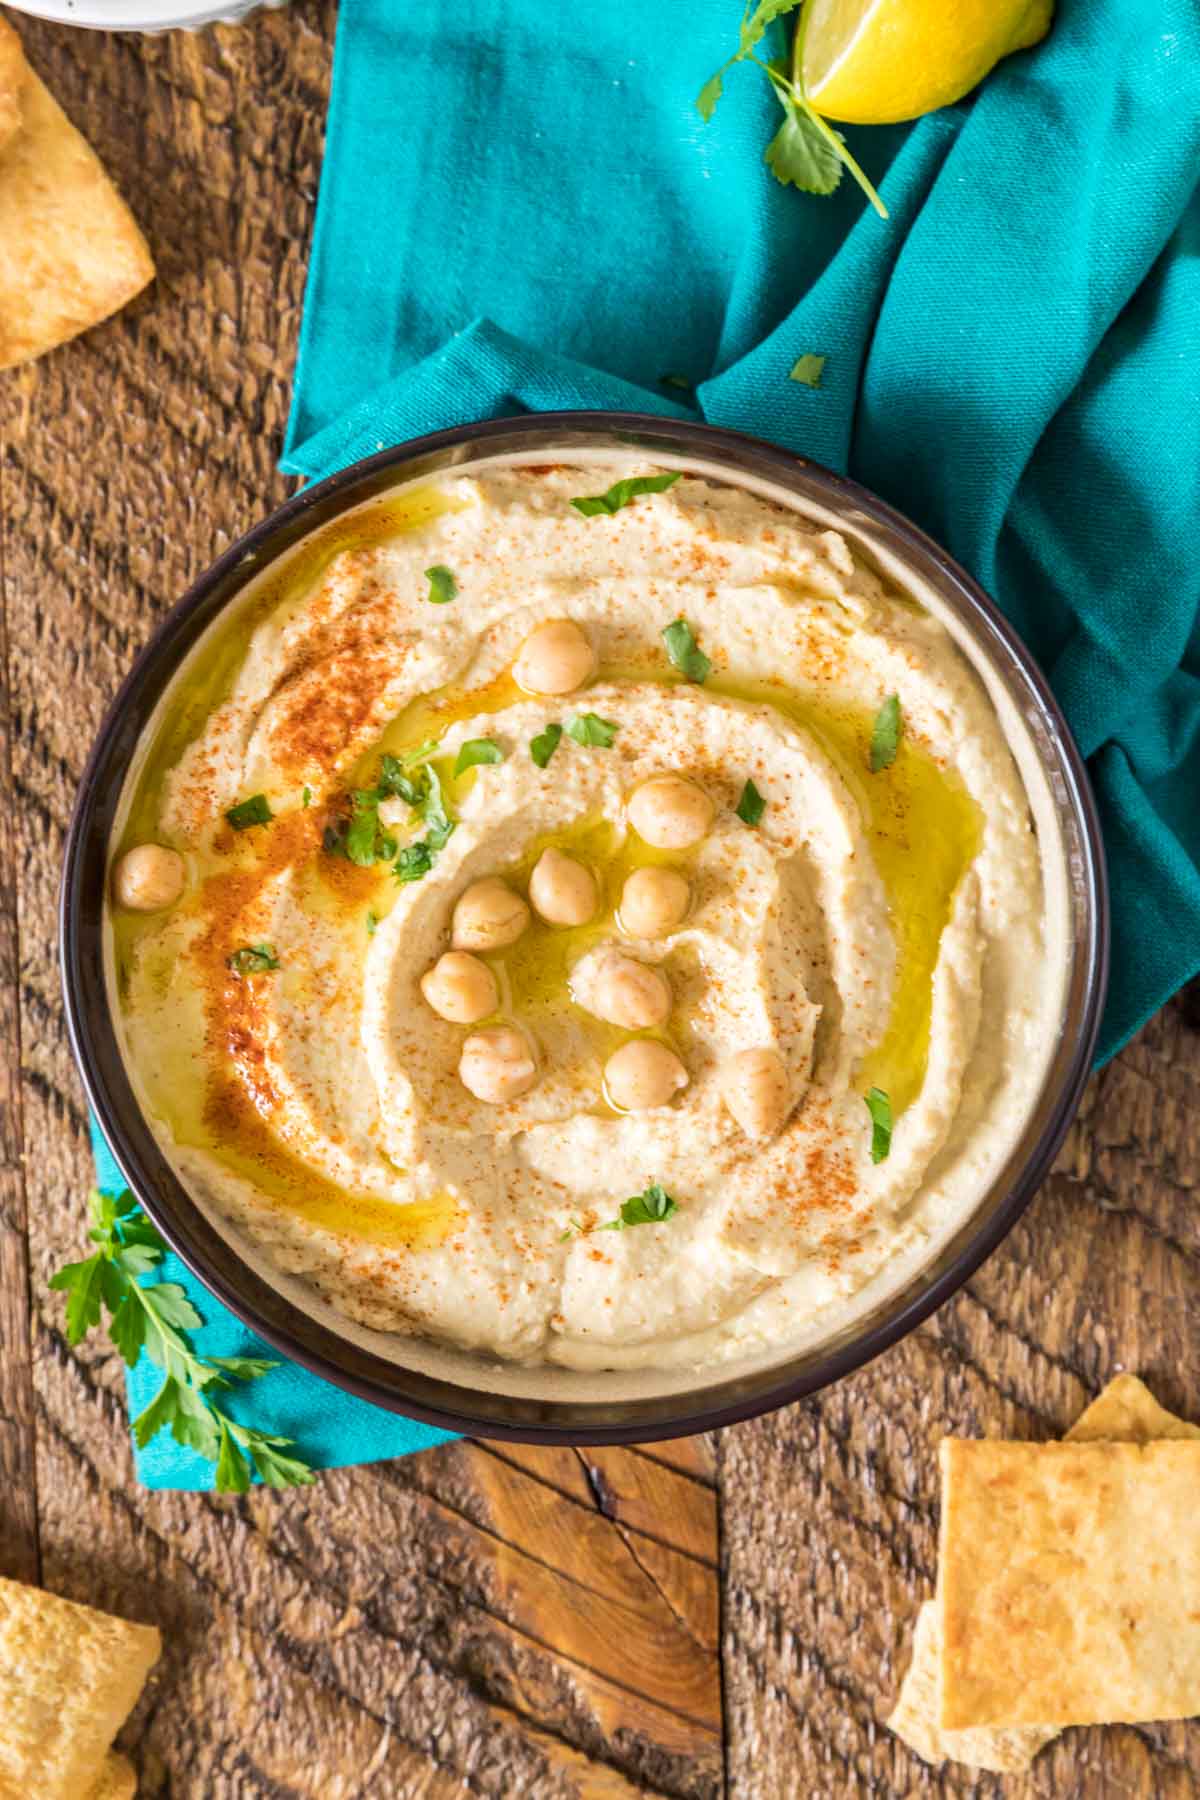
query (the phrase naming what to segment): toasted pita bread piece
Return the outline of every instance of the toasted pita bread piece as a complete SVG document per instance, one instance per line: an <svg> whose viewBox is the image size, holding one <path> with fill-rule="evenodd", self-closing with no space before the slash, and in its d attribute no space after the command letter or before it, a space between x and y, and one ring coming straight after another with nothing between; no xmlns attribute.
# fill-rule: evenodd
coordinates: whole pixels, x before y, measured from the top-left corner
<svg viewBox="0 0 1200 1800"><path fill-rule="evenodd" d="M952 1729L991 1725L1132 1722L1188 1717L1200 1708L1200 1441L1036 1444L947 1439L942 1442L942 1517L939 1586L942 1609L941 1726Z"/></svg>
<svg viewBox="0 0 1200 1800"><path fill-rule="evenodd" d="M18 1795L39 1800L78 1800L92 1792L113 1739L134 1705L161 1648L160 1632L12 1581L0 1580L0 1795Z"/></svg>
<svg viewBox="0 0 1200 1800"><path fill-rule="evenodd" d="M135 1800L137 1785L137 1775L131 1763L122 1755L110 1751L103 1764L99 1781L88 1796L88 1800Z"/></svg>
<svg viewBox="0 0 1200 1800"><path fill-rule="evenodd" d="M1060 1733L1059 1725L1000 1727L945 1731L939 1726L941 1641L940 1608L936 1601L926 1601L919 1610L914 1633L911 1659L894 1711L887 1721L890 1728L925 1760L937 1764L947 1759L998 1773L1018 1773L1027 1770L1042 1747ZM1113 1379L1067 1433L1068 1441L1111 1440L1140 1442L1200 1437L1200 1429L1163 1409L1137 1377L1124 1374Z"/></svg>
<svg viewBox="0 0 1200 1800"><path fill-rule="evenodd" d="M151 280L155 268L142 234L93 151L24 61L17 34L0 18L0 370L36 357L119 310Z"/></svg>

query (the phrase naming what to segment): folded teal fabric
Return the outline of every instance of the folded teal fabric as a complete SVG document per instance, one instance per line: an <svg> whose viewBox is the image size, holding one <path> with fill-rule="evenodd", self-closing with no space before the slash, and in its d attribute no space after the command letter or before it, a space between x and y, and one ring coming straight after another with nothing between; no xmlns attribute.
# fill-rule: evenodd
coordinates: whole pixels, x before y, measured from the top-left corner
<svg viewBox="0 0 1200 1800"><path fill-rule="evenodd" d="M856 475L940 539L991 591L1042 661L1088 758L1103 815L1114 901L1114 970L1101 1047L1107 1057L1200 965L1200 566L1194 548L1200 496L1200 16L1192 0L1062 0L1050 39L1003 64L974 99L907 127L847 134L891 210L881 222L848 180L827 200L779 187L761 160L778 114L758 72L735 68L712 124L699 121L693 97L737 37L737 0L475 1L342 0L327 143L285 468L312 478L427 430L529 410L630 408L738 427ZM400 1454L431 1435L352 1402L296 1370L281 1370L253 1388L246 1406L332 1463ZM145 1479L190 1486L197 1458L157 1439L140 1462ZM215 1345L244 1349L245 1334L195 1285ZM827 358L818 389L788 379L803 353ZM131 1378L137 1404L153 1379L139 1366ZM665 374L695 384L689 399Z"/></svg>

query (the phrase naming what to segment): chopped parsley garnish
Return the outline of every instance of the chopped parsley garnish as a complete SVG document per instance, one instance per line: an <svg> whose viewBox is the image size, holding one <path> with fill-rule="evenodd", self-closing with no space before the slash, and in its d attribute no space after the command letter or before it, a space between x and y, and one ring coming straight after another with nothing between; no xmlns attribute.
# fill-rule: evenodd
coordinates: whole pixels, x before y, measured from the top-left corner
<svg viewBox="0 0 1200 1800"><path fill-rule="evenodd" d="M752 780L748 779L744 786L736 808L736 815L747 825L753 827L759 824L765 811L766 801Z"/></svg>
<svg viewBox="0 0 1200 1800"><path fill-rule="evenodd" d="M434 852L426 840L419 840L402 848L393 867L393 872L397 880L403 883L409 883L423 878L433 868Z"/></svg>
<svg viewBox="0 0 1200 1800"><path fill-rule="evenodd" d="M239 977L276 970L280 966L278 957L273 946L267 943L244 946L234 951L228 958L228 965Z"/></svg>
<svg viewBox="0 0 1200 1800"><path fill-rule="evenodd" d="M820 387L822 374L827 358L823 356L809 353L801 356L794 364L789 372L789 379L813 389Z"/></svg>
<svg viewBox="0 0 1200 1800"><path fill-rule="evenodd" d="M373 910L369 910L366 915L366 931L369 936L373 936L376 931L378 923L378 919L376 914Z"/></svg>
<svg viewBox="0 0 1200 1800"><path fill-rule="evenodd" d="M676 1202L659 1183L653 1183L643 1192L624 1201L620 1207L618 1217L597 1228L604 1230L620 1230L633 1226L663 1222L671 1218L679 1209Z"/></svg>
<svg viewBox="0 0 1200 1800"><path fill-rule="evenodd" d="M594 1230L619 1231L634 1226L664 1222L672 1217L680 1210L676 1202L659 1183L653 1183L640 1194L632 1197L622 1203L617 1218L595 1227ZM587 1235L587 1229L580 1221L572 1219L566 1231L561 1234L559 1241L564 1242L578 1235Z"/></svg>
<svg viewBox="0 0 1200 1800"><path fill-rule="evenodd" d="M544 727L543 731L532 738L529 746L531 758L539 768L546 768L563 735L563 729L560 723L550 722Z"/></svg>
<svg viewBox="0 0 1200 1800"><path fill-rule="evenodd" d="M903 730L902 714L898 695L893 694L884 701L875 718L869 753L869 765L872 772L878 772L891 766L896 758Z"/></svg>
<svg viewBox="0 0 1200 1800"><path fill-rule="evenodd" d="M681 616L667 626L661 634L672 664L691 682L704 683L712 668L712 662L701 650L689 624Z"/></svg>
<svg viewBox="0 0 1200 1800"><path fill-rule="evenodd" d="M478 765L496 764L504 760L504 754L499 745L489 738L465 740L461 747L455 764L454 773L456 778L472 767Z"/></svg>
<svg viewBox="0 0 1200 1800"><path fill-rule="evenodd" d="M580 745L607 748L611 747L618 729L618 724L603 719L591 711L572 716L565 728L569 736Z"/></svg>
<svg viewBox="0 0 1200 1800"><path fill-rule="evenodd" d="M411 806L417 806L423 799L428 788L427 774L424 765L437 748L436 740L428 740L415 749L400 756L385 753L381 759L380 771L376 784L381 796L398 797Z"/></svg>
<svg viewBox="0 0 1200 1800"><path fill-rule="evenodd" d="M235 830L243 831L252 827L270 823L274 817L265 794L259 793L237 804L226 811L225 817Z"/></svg>
<svg viewBox="0 0 1200 1800"><path fill-rule="evenodd" d="M570 505L587 518L601 514L614 515L638 496L665 491L681 478L681 470L654 476L626 478L615 483L602 495L572 498Z"/></svg>
<svg viewBox="0 0 1200 1800"><path fill-rule="evenodd" d="M429 603L438 604L445 604L454 600L458 593L458 584L454 575L445 565L435 565L424 572L429 582L429 591L426 598Z"/></svg>
<svg viewBox="0 0 1200 1800"><path fill-rule="evenodd" d="M439 778L433 766L428 766L425 771L427 785L425 793L416 810L429 829L426 834L429 847L435 852L442 849L455 828L455 824L446 811Z"/></svg>
<svg viewBox="0 0 1200 1800"><path fill-rule="evenodd" d="M890 1151L893 1126L893 1117L890 1099L886 1092L877 1087L872 1087L864 1098L872 1123L871 1160L876 1165L886 1159Z"/></svg>
<svg viewBox="0 0 1200 1800"><path fill-rule="evenodd" d="M350 815L326 826L323 836L323 846L328 853L342 855L357 866L369 867L380 861L389 861L396 854L397 840L382 824L379 818L380 790L376 789L353 790L351 798L352 808Z"/></svg>
<svg viewBox="0 0 1200 1800"><path fill-rule="evenodd" d="M306 785L302 791L301 801L304 808L309 808L313 797L311 787Z"/></svg>

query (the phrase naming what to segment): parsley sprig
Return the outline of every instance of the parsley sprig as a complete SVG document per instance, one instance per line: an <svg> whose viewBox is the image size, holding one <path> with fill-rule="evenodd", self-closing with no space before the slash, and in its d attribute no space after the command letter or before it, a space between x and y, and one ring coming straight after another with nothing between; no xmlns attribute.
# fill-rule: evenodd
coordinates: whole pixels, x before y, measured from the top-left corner
<svg viewBox="0 0 1200 1800"><path fill-rule="evenodd" d="M143 1447L161 1430L169 1428L175 1440L216 1464L216 1491L245 1493L250 1488L252 1465L264 1482L276 1489L312 1484L314 1472L301 1457L287 1453L294 1440L239 1424L221 1406L215 1392L262 1376L278 1364L262 1357L210 1357L196 1352L184 1334L204 1324L181 1284L164 1282L142 1285L142 1277L152 1274L168 1247L127 1191L116 1199L93 1190L89 1202L94 1223L87 1236L98 1248L84 1260L66 1265L51 1278L49 1287L67 1294L67 1337L73 1346L101 1322L102 1308L108 1309L110 1337L127 1365L134 1366L143 1350L164 1373L159 1391L132 1423L136 1442Z"/></svg>
<svg viewBox="0 0 1200 1800"><path fill-rule="evenodd" d="M804 44L811 7L802 0L760 0L752 8L748 1L740 26L738 48L705 84L696 100L697 110L707 123L722 95L725 74L736 63L750 61L765 73L784 112L784 121L765 152L765 160L778 181L818 195L833 193L847 168L881 218L889 217L884 202L846 145L843 135L830 126L806 96L803 78ZM770 25L801 6L790 63L785 59L764 60L755 53Z"/></svg>

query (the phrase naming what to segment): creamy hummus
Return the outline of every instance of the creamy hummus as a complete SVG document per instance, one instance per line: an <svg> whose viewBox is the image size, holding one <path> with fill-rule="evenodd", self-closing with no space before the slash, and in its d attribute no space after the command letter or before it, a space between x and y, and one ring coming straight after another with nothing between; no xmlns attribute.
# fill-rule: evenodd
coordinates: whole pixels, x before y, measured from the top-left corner
<svg viewBox="0 0 1200 1800"><path fill-rule="evenodd" d="M793 1335L837 1327L864 1286L968 1216L1026 1123L1059 1022L1064 951L1046 928L1045 879L1026 792L989 695L941 621L868 568L843 537L747 492L690 476L588 517L570 504L648 467L495 467L400 495L317 538L185 667L147 745L117 851L155 843L175 850L183 892L157 910L113 903L114 946L127 1058L157 1133L187 1182L286 1270L360 1323L528 1361L603 1368L697 1364L785 1347ZM471 1025L438 1016L420 983L450 946L453 908L471 884L498 877L522 898L547 846L588 870L599 898L587 923L562 926L533 913L516 941L478 955L494 977L495 1007ZM655 849L630 824L630 796L660 775L682 775L706 795L712 819L695 844ZM512 673L532 632L558 620L580 627L596 663L581 688L556 698L522 691ZM665 1046L686 1078L665 1103L623 1112L604 1073L614 1052L641 1039ZM618 916L625 880L644 867L675 869L686 881L686 915L663 936L633 937ZM518 1031L533 1071L523 1091L483 1100L467 1085L464 1042L501 1025ZM731 1058L763 1050L787 1098L767 1130L752 1137L727 1102ZM604 1017L614 956L660 972L667 1017L638 1030ZM700 655L685 680L662 635L677 620ZM463 746L483 741L488 759L455 774Z"/></svg>

